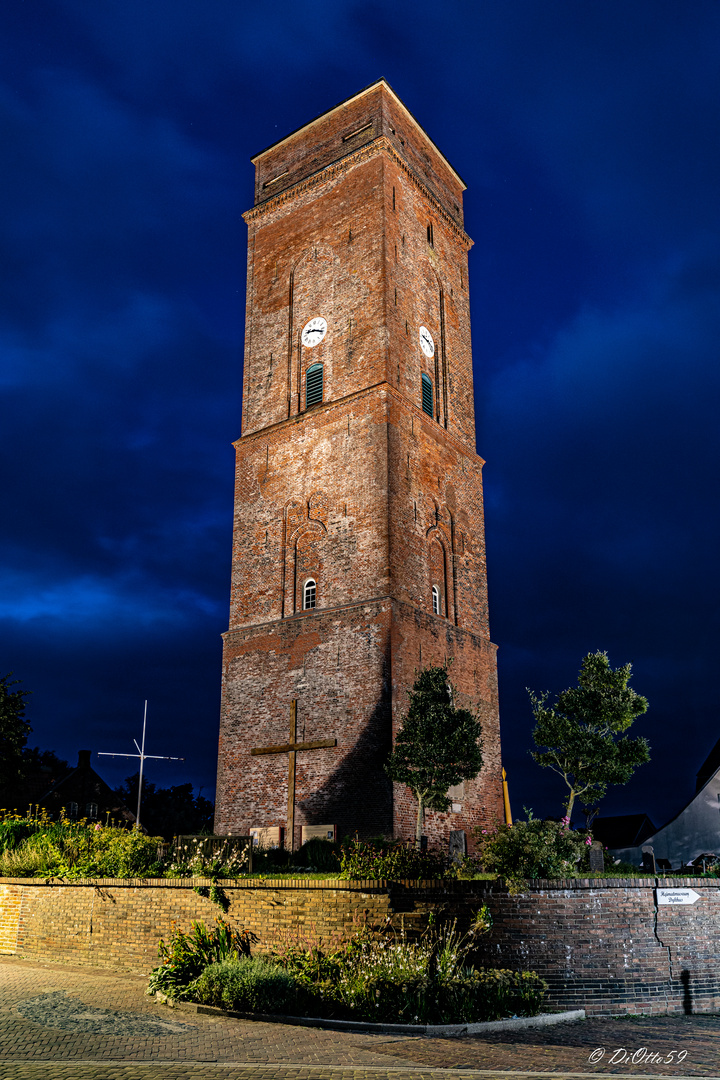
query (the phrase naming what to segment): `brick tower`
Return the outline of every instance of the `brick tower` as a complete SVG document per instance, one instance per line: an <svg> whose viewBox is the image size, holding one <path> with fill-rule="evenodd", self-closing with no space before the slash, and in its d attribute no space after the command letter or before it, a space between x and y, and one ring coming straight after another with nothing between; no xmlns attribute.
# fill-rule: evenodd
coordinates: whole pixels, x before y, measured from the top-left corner
<svg viewBox="0 0 720 1080"><path fill-rule="evenodd" d="M348 833L414 835L415 804L407 788L390 784L381 768L405 710L417 668L452 657L451 677L462 703L479 712L483 723L484 765L479 777L452 790L453 811L426 814L425 831L433 842L459 831L503 817L495 646L489 641L481 470L483 461L476 455L467 263L470 241L463 228L463 182L383 78L255 156L255 206L244 215L249 231L242 437L238 441L230 627L225 637L215 832L220 834L289 825L288 842L299 847L302 826L335 824L340 837Z"/></svg>

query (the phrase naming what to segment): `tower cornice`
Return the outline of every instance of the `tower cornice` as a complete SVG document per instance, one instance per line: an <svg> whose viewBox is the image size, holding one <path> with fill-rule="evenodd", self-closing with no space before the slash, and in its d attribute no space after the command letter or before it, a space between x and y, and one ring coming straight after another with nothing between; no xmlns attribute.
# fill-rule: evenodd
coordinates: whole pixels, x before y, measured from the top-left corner
<svg viewBox="0 0 720 1080"><path fill-rule="evenodd" d="M260 203L242 214L243 218L248 225L254 224L264 217L279 209L286 203L293 200L314 187L320 187L332 181L355 166L384 152L402 169L417 188L433 206L458 242L468 251L474 242L443 206L439 199L422 180L397 150L387 135L382 135L371 142L324 167L290 187Z"/></svg>
<svg viewBox="0 0 720 1080"><path fill-rule="evenodd" d="M482 467L486 462L474 448L470 448L445 428L429 418L423 411L388 382L382 381L339 398L333 399L270 425L248 432L232 443L233 447L237 449L250 443L302 422L314 416L325 415L333 410L368 395L374 391L383 390L414 417L426 425L426 429L435 437L446 443L458 453L470 458L476 458Z"/></svg>

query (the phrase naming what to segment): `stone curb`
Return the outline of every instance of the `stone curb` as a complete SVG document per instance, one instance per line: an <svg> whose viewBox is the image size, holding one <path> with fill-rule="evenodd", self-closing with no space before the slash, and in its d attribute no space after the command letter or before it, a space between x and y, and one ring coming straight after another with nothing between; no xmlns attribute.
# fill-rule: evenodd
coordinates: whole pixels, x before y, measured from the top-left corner
<svg viewBox="0 0 720 1080"><path fill-rule="evenodd" d="M489 1032L511 1030L545 1026L585 1019L586 1015L584 1008L560 1013L550 1013L529 1017L516 1017L495 1021L460 1024L423 1025L374 1023L350 1020L340 1020L225 1010L215 1007L188 1002L174 1001L161 992L156 992L155 997L158 1002L181 1011L204 1015L214 1015L260 1022L373 1033L443 1036L475 1035Z"/></svg>

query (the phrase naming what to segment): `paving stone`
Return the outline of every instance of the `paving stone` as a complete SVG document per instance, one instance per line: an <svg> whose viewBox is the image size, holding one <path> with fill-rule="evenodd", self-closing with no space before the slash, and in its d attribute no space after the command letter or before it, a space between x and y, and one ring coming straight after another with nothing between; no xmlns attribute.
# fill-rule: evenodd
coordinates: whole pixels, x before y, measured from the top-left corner
<svg viewBox="0 0 720 1080"><path fill-rule="evenodd" d="M707 1015L600 1018L546 1028L446 1039L332 1031L175 1012L145 994L146 979L124 973L0 957L0 1080L242 1080L437 1080L460 1071L468 1077L584 1077L623 1075L635 1077L720 1077L720 1017ZM682 1062L676 1061L679 1052L688 1054Z"/></svg>

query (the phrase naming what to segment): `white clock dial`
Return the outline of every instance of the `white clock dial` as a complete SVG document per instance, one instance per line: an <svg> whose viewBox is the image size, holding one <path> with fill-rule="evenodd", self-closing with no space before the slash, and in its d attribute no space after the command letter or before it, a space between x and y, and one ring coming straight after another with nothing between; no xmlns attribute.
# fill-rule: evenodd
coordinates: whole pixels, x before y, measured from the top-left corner
<svg viewBox="0 0 720 1080"><path fill-rule="evenodd" d="M435 350L434 340L429 330L424 326L420 326L419 331L419 339L422 350L427 357L433 357Z"/></svg>
<svg viewBox="0 0 720 1080"><path fill-rule="evenodd" d="M327 331L327 321L322 317L314 317L304 326L301 336L302 345L309 348L313 347L323 340Z"/></svg>

